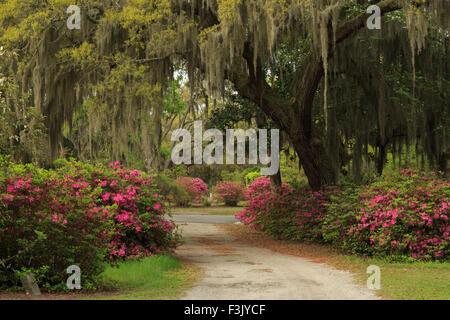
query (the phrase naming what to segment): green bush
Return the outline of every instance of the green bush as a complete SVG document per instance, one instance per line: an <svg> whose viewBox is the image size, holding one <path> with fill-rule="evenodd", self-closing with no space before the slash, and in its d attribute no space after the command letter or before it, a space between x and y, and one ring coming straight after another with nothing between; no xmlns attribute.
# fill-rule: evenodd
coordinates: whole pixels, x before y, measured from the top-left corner
<svg viewBox="0 0 450 320"><path fill-rule="evenodd" d="M157 186L160 191L160 193L164 198L164 199L170 203L174 203L179 206L189 206L190 202L190 198L186 191L178 185L175 181L164 175L160 174L155 176L153 180Z"/></svg>
<svg viewBox="0 0 450 320"><path fill-rule="evenodd" d="M261 173L259 171L255 171L253 172L249 172L245 177L245 182L246 186L250 185L255 179L261 177Z"/></svg>
<svg viewBox="0 0 450 320"><path fill-rule="evenodd" d="M365 255L371 255L373 252L365 239L362 239L349 231L355 224L357 221L357 216L363 206L361 202L360 193L361 189L355 187L353 188L347 188L342 190L338 193L330 196L330 201L327 205L326 212L322 220L322 228L321 233L324 241L334 245L347 252Z"/></svg>
<svg viewBox="0 0 450 320"><path fill-rule="evenodd" d="M202 201L202 206L207 207L213 206L212 205L213 203L214 202L209 199L205 198Z"/></svg>
<svg viewBox="0 0 450 320"><path fill-rule="evenodd" d="M294 167L284 166L286 165L282 165L281 164L280 169L281 176L284 182L288 184L292 187L298 187L303 188L309 186L308 181L306 176L303 172L303 170L301 170L301 171Z"/></svg>

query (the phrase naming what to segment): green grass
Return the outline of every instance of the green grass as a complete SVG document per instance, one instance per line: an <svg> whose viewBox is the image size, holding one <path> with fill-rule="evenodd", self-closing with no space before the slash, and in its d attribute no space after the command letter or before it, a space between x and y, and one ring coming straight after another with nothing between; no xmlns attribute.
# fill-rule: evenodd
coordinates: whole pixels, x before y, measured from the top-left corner
<svg viewBox="0 0 450 320"><path fill-rule="evenodd" d="M243 210L245 208L240 206L238 207L216 206L212 206L208 207L193 207L181 208L179 207L171 208L171 213L174 214L185 214L190 215L188 214L197 215L234 215L238 212Z"/></svg>
<svg viewBox="0 0 450 320"><path fill-rule="evenodd" d="M108 266L102 275L105 281L105 291L97 292L83 292L57 293L45 293L37 297L29 296L22 292L0 292L0 300L172 300L181 298L186 289L189 289L198 279L199 273L199 269L191 265L183 263L174 257L161 255L150 257L137 261L129 261L121 263L118 268Z"/></svg>
<svg viewBox="0 0 450 320"><path fill-rule="evenodd" d="M377 293L384 298L388 299L409 300L450 300L450 262L414 262L408 263L390 262L380 259L365 259L358 257L345 257L349 264L349 269L356 271L361 282L365 282L367 278L366 269L368 265L376 265L380 267L381 275L381 288Z"/></svg>
<svg viewBox="0 0 450 320"><path fill-rule="evenodd" d="M91 299L109 300L116 299L124 300L128 299L163 300L179 299L182 294L196 279L197 271L194 267L184 264L176 258L168 256L155 256L136 261L129 261L121 263L118 268L108 267L103 274L104 278L108 281L113 281L118 285L119 290L115 292L102 294L86 298Z"/></svg>

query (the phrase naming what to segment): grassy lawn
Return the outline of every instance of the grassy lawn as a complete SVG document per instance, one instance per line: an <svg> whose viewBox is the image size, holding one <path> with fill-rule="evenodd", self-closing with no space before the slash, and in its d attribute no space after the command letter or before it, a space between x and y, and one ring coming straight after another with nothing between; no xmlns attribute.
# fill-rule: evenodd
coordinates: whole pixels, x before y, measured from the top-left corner
<svg viewBox="0 0 450 320"><path fill-rule="evenodd" d="M185 290L189 288L198 278L199 270L191 265L185 264L173 257L167 256L156 256L146 258L140 261L131 261L121 263L118 268L113 268L108 266L103 275L108 282L114 282L117 289L112 291L91 293L81 292L54 294L43 294L37 297L32 297L28 296L23 293L0 293L0 300L173 300L181 298Z"/></svg>
<svg viewBox="0 0 450 320"><path fill-rule="evenodd" d="M242 225L221 225L226 231L254 246L270 249L281 253L290 254L306 258L319 263L325 263L338 269L354 272L356 281L365 286L369 275L365 273L369 265L376 265L380 267L381 273L381 289L375 292L384 299L418 300L431 299L450 300L450 262L426 262L398 263L388 262L382 259L368 258L345 254L329 246L276 240L261 232L254 231Z"/></svg>
<svg viewBox="0 0 450 320"><path fill-rule="evenodd" d="M93 297L86 297L86 299L113 300L126 300L130 299L135 300L171 300L180 298L185 290L196 280L198 271L192 266L184 264L176 258L168 256L157 256L144 259L140 261L132 261L121 263L118 268L108 267L103 274L105 279L114 281L118 284L120 289L116 292L103 295L96 295Z"/></svg>
<svg viewBox="0 0 450 320"><path fill-rule="evenodd" d="M241 211L245 208L241 206L235 207L220 206L216 206L204 207L196 206L194 207L185 207L187 208L175 207L171 208L171 213L174 214L197 215L235 215L237 212Z"/></svg>

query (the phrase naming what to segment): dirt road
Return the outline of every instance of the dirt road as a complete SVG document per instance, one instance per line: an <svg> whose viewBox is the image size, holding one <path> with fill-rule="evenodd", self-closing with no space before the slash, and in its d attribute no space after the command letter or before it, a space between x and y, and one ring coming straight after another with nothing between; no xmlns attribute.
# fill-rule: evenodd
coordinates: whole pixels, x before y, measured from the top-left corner
<svg viewBox="0 0 450 320"><path fill-rule="evenodd" d="M187 242L177 250L178 257L203 269L203 279L190 289L182 299L189 300L197 300L201 299L210 300L269 300L348 299L378 299L374 293L363 286L356 285L350 273L337 270L325 265L312 262L307 259L278 253L268 250L249 246L226 233L216 225L201 223L186 223L179 225Z"/></svg>

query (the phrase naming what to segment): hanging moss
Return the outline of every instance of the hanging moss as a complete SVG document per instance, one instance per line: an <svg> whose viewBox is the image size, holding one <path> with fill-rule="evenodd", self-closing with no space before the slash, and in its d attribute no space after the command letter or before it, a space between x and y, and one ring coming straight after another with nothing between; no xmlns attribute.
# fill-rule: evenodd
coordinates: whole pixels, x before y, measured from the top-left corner
<svg viewBox="0 0 450 320"><path fill-rule="evenodd" d="M85 128L78 123L76 136L87 135L89 158L101 152L94 140L104 134L113 159L129 161L130 150L140 154L147 167L157 163L161 145L162 97L172 76L174 67L182 64L187 71L192 95L205 80L210 97L223 93L230 74L255 74L258 67L264 68L272 62L280 45L288 40L289 49L295 50L299 38L305 38L310 45L302 55L312 54L323 63L324 75L320 113L324 120L313 128L323 132L315 135L326 138L327 153L339 164L342 159L342 140L356 141L354 164L356 170L360 158L369 158L369 146L390 144L400 158L400 144L421 144L419 149L435 160L448 148L448 119L437 114L444 112L447 95L440 96L427 89L437 84L437 92L448 92L448 22L449 2L437 0L421 1L401 0L404 10L385 17L381 32L362 28L356 35L336 45L336 33L340 25L353 16L364 12L364 8L351 4L355 12L350 12L347 1L333 0L200 0L130 1L110 1L83 3L87 12L93 12L93 20L83 16L82 31L67 31L63 8L44 7L42 16L32 16L34 8L29 4L9 3L17 12L12 15L5 11L0 16L5 31L0 34L8 36L13 51L20 48L20 56L14 70L18 75L23 93L31 91L34 104L46 118L53 158L61 151L62 130L65 125L72 131L73 116L82 111L85 101L91 101L85 117L76 117L85 121ZM355 97L365 97L357 103L349 101L345 106L342 101ZM25 23L19 12L34 17ZM405 141L396 140L396 135L406 135ZM244 55L249 47L251 59ZM342 113L351 120L346 123ZM369 88L361 88L364 82ZM339 78L346 73L348 78Z"/></svg>

